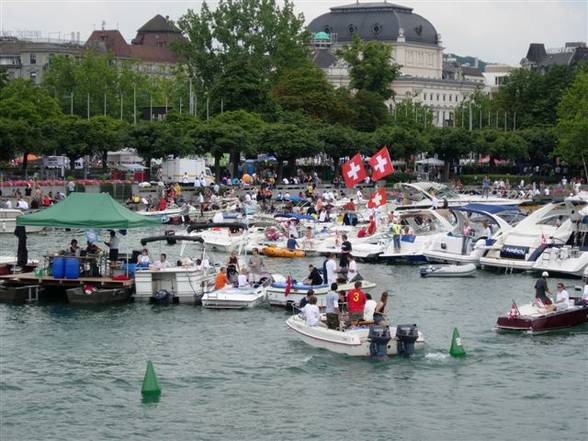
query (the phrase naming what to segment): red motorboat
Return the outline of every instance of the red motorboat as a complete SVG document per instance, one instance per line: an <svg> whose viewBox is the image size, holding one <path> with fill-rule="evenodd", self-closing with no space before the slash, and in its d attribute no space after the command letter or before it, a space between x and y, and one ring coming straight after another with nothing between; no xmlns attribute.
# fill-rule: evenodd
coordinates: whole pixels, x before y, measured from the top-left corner
<svg viewBox="0 0 588 441"><path fill-rule="evenodd" d="M588 322L588 304L577 298L570 298L570 303L567 308L553 311L549 310L542 305L533 303L519 307L514 303L509 313L499 317L496 324L497 329L512 331L544 332L569 328L583 324Z"/></svg>

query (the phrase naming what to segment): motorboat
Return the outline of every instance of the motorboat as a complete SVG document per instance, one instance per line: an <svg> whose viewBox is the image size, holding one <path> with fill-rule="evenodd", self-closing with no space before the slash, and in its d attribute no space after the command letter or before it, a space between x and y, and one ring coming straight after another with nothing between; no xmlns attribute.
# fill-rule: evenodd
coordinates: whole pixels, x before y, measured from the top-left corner
<svg viewBox="0 0 588 441"><path fill-rule="evenodd" d="M131 298L131 294L129 290L125 288L109 289L86 289L86 287L77 287L75 288L67 289L66 293L69 303L76 306L97 306L119 304L128 302Z"/></svg>
<svg viewBox="0 0 588 441"><path fill-rule="evenodd" d="M246 245L248 238L248 226L240 222L232 222L214 223L192 223L188 228L189 233L197 231L196 235L202 239L203 245L210 249L226 252L231 252L242 248Z"/></svg>
<svg viewBox="0 0 588 441"><path fill-rule="evenodd" d="M329 284L315 285L309 285L293 281L288 292L287 291L288 283L287 278L279 274L272 274L272 281L271 285L267 287L268 300L271 305L280 306L287 306L290 304L299 304L311 288L317 298L317 304L320 308L324 308L326 304L325 298L330 289ZM338 283L338 290L348 291L354 288L355 281L352 282ZM363 290L369 290L376 287L376 283L365 280L361 280Z"/></svg>
<svg viewBox="0 0 588 441"><path fill-rule="evenodd" d="M462 207L453 207L448 210L455 218L455 228L443 235L438 236L431 242L429 247L424 252L424 256L430 261L448 263L471 263L478 264L480 259L495 242L498 237L513 228L513 224L520 222L525 216L518 207L481 204L469 204ZM467 222L471 229L472 235L468 237L463 236L464 225ZM487 233L484 224L488 225L492 233Z"/></svg>
<svg viewBox="0 0 588 441"><path fill-rule="evenodd" d="M254 287L248 287L242 288L231 286L203 294L201 301L204 308L213 309L245 309L259 306L265 302L267 298L266 287L262 285Z"/></svg>
<svg viewBox="0 0 588 441"><path fill-rule="evenodd" d="M396 210L400 210L418 208L430 208L434 206L443 207L448 207L463 206L472 203L479 203L505 206L506 205L517 206L527 201L519 199L511 199L491 196L487 197L482 195L466 195L455 192L445 185L435 182L417 182L413 183L402 183L398 184L399 196L392 204Z"/></svg>
<svg viewBox="0 0 588 441"><path fill-rule="evenodd" d="M533 333L545 332L569 328L583 324L588 322L588 303L585 302L578 298L570 297L570 304L563 309L557 309L553 311L548 310L542 305L535 303L525 305L518 307L514 302L511 308L510 312L499 317L496 324L497 330L514 331L525 331Z"/></svg>
<svg viewBox="0 0 588 441"><path fill-rule="evenodd" d="M548 204L540 208L521 221L513 228L497 237L495 243L491 245L484 256L480 258L480 263L483 267L500 268L511 271L516 270L522 271L539 270L543 262L542 255L547 248L561 247L566 245L573 246L578 236L577 231L577 226L582 217L578 214L588 205L588 197L573 197L563 201Z"/></svg>
<svg viewBox="0 0 588 441"><path fill-rule="evenodd" d="M588 206L580 211L578 216L571 215L570 220L573 231L569 239L564 243L558 243L554 238L550 241L543 252L538 258L533 266L533 270L539 272L547 271L550 273L581 277L588 268Z"/></svg>
<svg viewBox="0 0 588 441"><path fill-rule="evenodd" d="M193 262L183 266L176 266L160 269L152 267L144 268L137 267L134 274L135 286L134 298L138 300L152 301L155 293L167 292L174 302L185 303L193 303L198 302L203 294L208 291L214 284L217 268L213 265L203 263L208 262L205 249L201 259L202 263L199 267ZM202 238L186 235L165 234L167 235L151 237L141 239L141 243L144 247L148 243L159 241L165 241L170 245L182 242L180 256L184 255L186 242L202 242Z"/></svg>
<svg viewBox="0 0 588 441"><path fill-rule="evenodd" d="M427 278L434 277L470 277L475 275L477 268L475 264L469 263L471 264L457 265L427 265L420 268L420 273L421 277Z"/></svg>
<svg viewBox="0 0 588 441"><path fill-rule="evenodd" d="M287 326L303 341L313 347L323 349L340 354L361 357L376 357L400 355L411 355L415 349L419 350L424 348L424 339L422 334L415 325L400 325L396 326L380 325L373 325L353 326L346 329L329 329L323 320L316 326L308 326L303 318L298 315L292 315L286 322Z"/></svg>
<svg viewBox="0 0 588 441"><path fill-rule="evenodd" d="M0 234L13 234L15 230L16 224L16 218L24 214L21 210L17 209L0 209ZM43 231L45 227L33 226L26 226L26 233L35 233Z"/></svg>
<svg viewBox="0 0 588 441"><path fill-rule="evenodd" d="M370 253L377 256L377 260L393 263L418 263L426 261L424 252L436 238L447 233L453 229L453 225L443 216L437 210L425 209L399 211L401 212L396 212L397 220L402 227L403 232L400 236L400 247L395 246L393 238L390 234L386 237L386 241L377 245L361 244L353 247L352 254L355 256Z"/></svg>

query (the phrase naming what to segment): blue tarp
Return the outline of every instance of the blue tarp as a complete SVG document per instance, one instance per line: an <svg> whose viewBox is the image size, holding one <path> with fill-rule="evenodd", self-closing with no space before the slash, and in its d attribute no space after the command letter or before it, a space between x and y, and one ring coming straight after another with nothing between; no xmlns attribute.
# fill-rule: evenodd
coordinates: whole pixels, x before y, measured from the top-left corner
<svg viewBox="0 0 588 441"><path fill-rule="evenodd" d="M292 218L300 220L311 220L315 219L312 216L303 214L291 213L279 213L274 215L275 218Z"/></svg>

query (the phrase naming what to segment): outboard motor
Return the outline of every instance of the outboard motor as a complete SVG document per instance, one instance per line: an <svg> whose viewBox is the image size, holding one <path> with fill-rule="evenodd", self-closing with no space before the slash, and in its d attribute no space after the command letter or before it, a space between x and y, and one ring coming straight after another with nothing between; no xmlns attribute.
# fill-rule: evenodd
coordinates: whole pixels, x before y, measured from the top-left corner
<svg viewBox="0 0 588 441"><path fill-rule="evenodd" d="M172 302L173 298L172 294L168 291L164 289L162 289L155 292L150 299L152 303L161 304L168 304Z"/></svg>
<svg viewBox="0 0 588 441"><path fill-rule="evenodd" d="M388 344L391 338L390 331L388 326L371 326L369 329L368 339L370 342L370 356L376 358L380 358L388 356Z"/></svg>
<svg viewBox="0 0 588 441"><path fill-rule="evenodd" d="M404 325L397 325L396 331L397 345L397 355L408 357L407 356L414 354L415 348L415 343L418 338L418 329L416 324L408 324Z"/></svg>

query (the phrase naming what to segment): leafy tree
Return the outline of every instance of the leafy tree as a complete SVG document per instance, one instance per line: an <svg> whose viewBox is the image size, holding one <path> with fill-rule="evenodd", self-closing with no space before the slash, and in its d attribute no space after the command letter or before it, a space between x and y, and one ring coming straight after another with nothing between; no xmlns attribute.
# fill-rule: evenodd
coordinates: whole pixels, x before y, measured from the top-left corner
<svg viewBox="0 0 588 441"><path fill-rule="evenodd" d="M532 164L537 165L543 165L552 162L554 151L556 149L558 141L556 131L549 127L535 127L537 128L520 130L516 132L519 135L524 139L528 146L529 159Z"/></svg>
<svg viewBox="0 0 588 441"><path fill-rule="evenodd" d="M490 162L491 166L495 166L495 160L499 159L517 161L528 157L528 145L524 138L518 134L513 132L503 132L492 129L485 129L479 133L478 139L476 141L477 151L480 153L490 155Z"/></svg>
<svg viewBox="0 0 588 441"><path fill-rule="evenodd" d="M374 151L383 146L388 146L392 159L404 159L407 163L417 154L425 151L429 148L428 141L424 135L417 130L393 125L382 126L371 135Z"/></svg>
<svg viewBox="0 0 588 441"><path fill-rule="evenodd" d="M444 175L445 180L448 180L450 167L454 163L473 150L474 141L474 137L470 131L460 128L440 128L442 129L431 130L429 138L429 142L432 149L431 153L436 153L440 159L445 160Z"/></svg>
<svg viewBox="0 0 588 441"><path fill-rule="evenodd" d="M91 148L93 141L90 137L90 122L86 119L75 116L68 115L49 119L45 121L42 127L42 135L47 141L46 150L58 155L66 155L70 161L70 168L75 167L75 161L81 157L92 154L93 150Z"/></svg>
<svg viewBox="0 0 588 441"><path fill-rule="evenodd" d="M56 117L61 114L59 107L55 100L42 89L35 86L28 80L18 79L11 82L0 91L0 118L12 121L9 123L5 121L3 126L10 130L8 135L2 137L2 141L8 152L18 152L23 154L22 168L26 173L29 152L41 154L46 146L46 141L42 135L42 127L45 120Z"/></svg>
<svg viewBox="0 0 588 441"><path fill-rule="evenodd" d="M351 104L356 112L354 126L358 130L366 132L371 132L375 130L379 127L387 123L390 119L390 115L387 108L382 99L377 93L365 90L359 90L351 100Z"/></svg>
<svg viewBox="0 0 588 441"><path fill-rule="evenodd" d="M352 89L356 89L360 91L370 92L378 95L382 100L386 100L393 96L392 83L398 76L400 71L400 65L393 62L389 45L379 41L371 41L367 42L363 41L356 35L354 35L351 45L345 47L336 53L350 65L349 74L351 78L350 85Z"/></svg>
<svg viewBox="0 0 588 441"><path fill-rule="evenodd" d="M358 142L359 138L357 132L351 128L344 126L335 124L333 125L324 125L317 133L318 137L322 144L325 154L332 158L335 169L335 173L338 173L338 167L340 160L340 158L353 155L359 149Z"/></svg>
<svg viewBox="0 0 588 441"><path fill-rule="evenodd" d="M1 69L0 67L0 90L5 87L8 83L9 81L8 74L6 70L7 69Z"/></svg>
<svg viewBox="0 0 588 441"><path fill-rule="evenodd" d="M323 71L310 63L291 70L285 71L277 81L272 90L273 99L286 111L295 112L299 111L312 118L332 123L353 121L355 116L350 104L348 94L337 91L327 79Z"/></svg>
<svg viewBox="0 0 588 441"><path fill-rule="evenodd" d="M100 153L102 161L102 169L107 170L107 155L108 151L116 151L123 148L126 138L128 127L126 122L115 119L109 116L96 116L90 118L88 128L87 135L90 142L90 147L92 151Z"/></svg>
<svg viewBox="0 0 588 441"><path fill-rule="evenodd" d="M433 115L432 111L421 103L415 102L411 100L403 100L395 105L392 119L396 125L399 125L408 129L414 128L420 130L432 127L433 121Z"/></svg>
<svg viewBox="0 0 588 441"><path fill-rule="evenodd" d="M128 133L127 141L129 146L136 149L138 153L143 159L147 168L147 179L150 179L151 165L151 160L163 158L174 151L174 137L172 132L167 125L157 121L142 121L135 126L131 127Z"/></svg>
<svg viewBox="0 0 588 441"><path fill-rule="evenodd" d="M586 162L588 155L588 73L584 72L578 72L574 82L564 95L557 109L557 132L559 139L559 146L556 151L569 163L572 164L583 165L587 180L588 178L588 169Z"/></svg>

